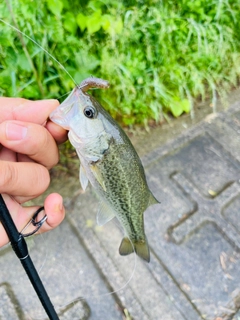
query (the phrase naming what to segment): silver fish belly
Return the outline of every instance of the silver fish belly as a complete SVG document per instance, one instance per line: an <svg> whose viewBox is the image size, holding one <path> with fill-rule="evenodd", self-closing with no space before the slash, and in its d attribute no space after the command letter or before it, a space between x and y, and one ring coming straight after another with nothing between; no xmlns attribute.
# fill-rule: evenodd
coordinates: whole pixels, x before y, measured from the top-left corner
<svg viewBox="0 0 240 320"><path fill-rule="evenodd" d="M148 206L158 203L149 189L142 164L135 150L126 134L116 122L92 96L88 95L85 91L92 87L96 87L107 88L109 85L107 81L96 78L90 78L84 80L57 109L53 111L49 118L53 121L69 131L69 138L71 143L75 147L81 163L80 168L80 181L83 189L86 189L89 181L101 199L100 208L97 217L97 223L102 226L116 216L125 231L125 236L122 241L119 250L120 255L127 255L135 251L139 256L146 261L150 262L150 254L146 236L144 230L144 222L143 215Z"/></svg>

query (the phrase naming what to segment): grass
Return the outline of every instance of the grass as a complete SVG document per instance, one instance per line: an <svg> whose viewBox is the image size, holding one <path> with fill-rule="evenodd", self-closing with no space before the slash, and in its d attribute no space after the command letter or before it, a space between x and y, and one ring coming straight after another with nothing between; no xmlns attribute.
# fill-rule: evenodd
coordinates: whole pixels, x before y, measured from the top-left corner
<svg viewBox="0 0 240 320"><path fill-rule="evenodd" d="M30 1L7 0L0 4L0 11L4 20L16 26L35 40L61 62L77 83L92 74L110 80L112 88L105 92L94 91L95 96L100 99L114 117L124 125L147 124L152 118L157 122L163 121L169 113L177 117L184 112L190 112L194 118L194 103L199 100L212 99L213 110L217 110L216 100L218 96L223 97L233 88L237 86L240 72L240 37L239 33L240 23L239 0L201 0L193 1L187 0L153 1L82 1L50 0L43 1L35 8ZM74 82L64 71L62 67L30 41L0 22L0 94L8 96L21 96L32 99L59 98L74 87Z"/></svg>

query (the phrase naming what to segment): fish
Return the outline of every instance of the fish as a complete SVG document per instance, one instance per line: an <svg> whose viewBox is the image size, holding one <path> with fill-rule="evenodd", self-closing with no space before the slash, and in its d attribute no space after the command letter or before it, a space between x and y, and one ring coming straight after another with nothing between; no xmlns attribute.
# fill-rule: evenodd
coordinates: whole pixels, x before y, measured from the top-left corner
<svg viewBox="0 0 240 320"><path fill-rule="evenodd" d="M79 177L82 188L85 192L89 182L99 197L101 201L97 215L97 224L103 226L112 219L116 217L123 229L125 234L120 245L119 250L120 255L128 255L134 252L145 261L150 262L150 252L148 243L144 228L144 213L149 206L159 203L150 190L148 186L143 166L138 155L126 133L95 98L86 92L92 88L101 88L105 89L109 88L109 82L100 78L90 77L82 81L80 85L76 86L70 94L49 116L50 120L67 130L70 143L72 144L75 149L80 160L80 166Z"/></svg>

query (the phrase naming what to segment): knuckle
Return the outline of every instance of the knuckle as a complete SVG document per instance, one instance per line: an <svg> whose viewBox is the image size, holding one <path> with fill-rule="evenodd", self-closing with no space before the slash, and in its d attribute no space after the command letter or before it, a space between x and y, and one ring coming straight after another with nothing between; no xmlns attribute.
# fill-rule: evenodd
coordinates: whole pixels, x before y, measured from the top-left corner
<svg viewBox="0 0 240 320"><path fill-rule="evenodd" d="M34 197L39 195L43 193L48 187L50 183L50 175L48 169L42 165L34 163L14 163L6 161L0 161L1 174L0 175L0 192L18 195Z"/></svg>
<svg viewBox="0 0 240 320"><path fill-rule="evenodd" d="M39 126L37 131L35 130L34 130L35 132L34 137L33 135L31 143L32 145L33 155L37 156L40 153L44 150L46 151L46 150L48 151L49 138L45 129Z"/></svg>
<svg viewBox="0 0 240 320"><path fill-rule="evenodd" d="M43 193L48 187L50 183L50 177L49 172L45 167L41 165L37 165L36 167L35 165L35 171L36 169L34 176L35 174L36 179L35 179L33 188L35 188L36 192L39 194Z"/></svg>
<svg viewBox="0 0 240 320"><path fill-rule="evenodd" d="M16 98L14 106L12 106L12 118L13 120L17 120L18 118L18 110L20 105L23 105L28 102L28 100L24 98Z"/></svg>
<svg viewBox="0 0 240 320"><path fill-rule="evenodd" d="M51 165L51 167L53 167L57 165L59 161L59 153L58 151L55 155Z"/></svg>
<svg viewBox="0 0 240 320"><path fill-rule="evenodd" d="M48 168L50 168L54 166L58 163L59 159L59 154L57 146L55 141L51 135L46 129L45 132L45 133L42 138L41 151L45 156L44 155L43 161L47 167Z"/></svg>
<svg viewBox="0 0 240 320"><path fill-rule="evenodd" d="M1 166L3 169L0 176L0 185L1 187L10 186L14 187L15 183L17 179L17 172L15 166L10 162L5 161L1 161L1 162L3 165Z"/></svg>
<svg viewBox="0 0 240 320"><path fill-rule="evenodd" d="M38 135L38 139L33 139L32 144L32 152L30 156L33 159L37 162L40 163L48 168L50 168L54 166L58 163L59 159L58 149L55 141L49 132L44 128L38 128L41 130Z"/></svg>

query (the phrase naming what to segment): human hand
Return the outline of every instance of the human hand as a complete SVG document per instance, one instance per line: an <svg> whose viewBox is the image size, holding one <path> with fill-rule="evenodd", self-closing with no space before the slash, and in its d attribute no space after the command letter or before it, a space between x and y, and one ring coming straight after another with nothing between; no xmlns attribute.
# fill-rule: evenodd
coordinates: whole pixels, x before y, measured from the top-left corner
<svg viewBox="0 0 240 320"><path fill-rule="evenodd" d="M49 169L56 165L59 159L57 143L63 143L67 138L67 132L55 124L47 120L49 115L59 104L57 100L53 100L31 101L19 98L0 98L0 192L3 196L4 200L19 231L21 231L31 218L35 211L39 208L38 206L24 207L20 204L39 196L47 189L50 182ZM44 204L45 212L47 219L39 231L45 232L54 228L62 222L65 212L63 205L62 198L59 194L55 193L46 197ZM9 242L8 238L2 225L0 223L0 247ZM27 232L33 231L29 227Z"/></svg>

